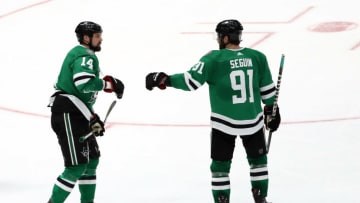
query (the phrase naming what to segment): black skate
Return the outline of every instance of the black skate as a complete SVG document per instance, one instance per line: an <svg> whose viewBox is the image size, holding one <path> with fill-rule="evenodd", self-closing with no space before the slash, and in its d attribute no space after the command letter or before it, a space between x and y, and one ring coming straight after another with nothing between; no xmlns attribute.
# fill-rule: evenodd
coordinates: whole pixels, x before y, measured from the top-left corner
<svg viewBox="0 0 360 203"><path fill-rule="evenodd" d="M252 191L253 197L255 201L255 203L271 203L267 201L265 197L260 195L260 190L256 188L253 188Z"/></svg>

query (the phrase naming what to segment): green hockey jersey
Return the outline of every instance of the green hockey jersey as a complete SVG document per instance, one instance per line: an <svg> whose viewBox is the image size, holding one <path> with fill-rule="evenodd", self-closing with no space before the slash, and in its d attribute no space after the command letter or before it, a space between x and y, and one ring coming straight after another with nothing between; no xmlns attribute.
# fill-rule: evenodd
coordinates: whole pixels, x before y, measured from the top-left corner
<svg viewBox="0 0 360 203"><path fill-rule="evenodd" d="M215 50L210 52L202 57L198 63L191 67L191 69L185 73L170 75L170 81L172 87L188 91L192 91L197 89L206 83L208 83L211 109L211 127L232 135L250 135L263 128L263 116L262 103L266 105L273 105L276 90L268 64L266 57L264 54L256 50L248 48L241 48L234 50L227 49Z"/></svg>
<svg viewBox="0 0 360 203"><path fill-rule="evenodd" d="M83 46L79 45L69 51L64 60L56 83L55 85L55 89L74 96L81 100L89 109L93 110L93 104L95 103L98 91L102 90L104 87L104 81L99 77L100 71L99 66L99 62L97 57L93 51Z"/></svg>

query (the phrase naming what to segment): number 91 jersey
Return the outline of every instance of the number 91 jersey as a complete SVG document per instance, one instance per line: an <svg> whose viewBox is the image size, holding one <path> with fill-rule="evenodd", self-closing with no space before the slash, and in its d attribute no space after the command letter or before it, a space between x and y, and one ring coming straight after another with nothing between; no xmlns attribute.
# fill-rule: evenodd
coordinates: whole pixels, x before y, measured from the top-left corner
<svg viewBox="0 0 360 203"><path fill-rule="evenodd" d="M184 73L171 75L170 78L172 87L188 91L193 91L207 83L209 87L210 102L211 108L211 121L212 127L232 135L249 135L255 133L263 127L263 115L261 103L268 105L272 105L275 97L275 87L265 54L256 50L248 48L243 48L239 49L224 49L212 51L202 57L198 63L193 66L190 70Z"/></svg>

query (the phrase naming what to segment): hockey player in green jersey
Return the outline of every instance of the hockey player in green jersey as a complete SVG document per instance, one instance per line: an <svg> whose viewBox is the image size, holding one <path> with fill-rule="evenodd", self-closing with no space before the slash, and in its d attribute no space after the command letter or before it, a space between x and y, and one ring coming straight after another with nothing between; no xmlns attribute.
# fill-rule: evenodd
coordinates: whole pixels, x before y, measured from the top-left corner
<svg viewBox="0 0 360 203"><path fill-rule="evenodd" d="M250 48L240 47L243 26L236 20L231 19L220 22L216 27L219 50L214 50L205 55L185 73L169 75L163 72L151 72L146 77L146 89L151 90L155 87L162 89L172 87L187 91L194 91L206 83L208 84L211 110L211 154L212 162L210 168L212 175L212 192L215 203L230 203L230 180L229 175L235 144L235 140L238 135L241 139L247 155L247 159L250 167L251 190L256 203L266 203L268 188L267 151L264 130L264 125L273 132L277 130L281 120L279 110L277 109L275 118L271 120L267 118L271 115L276 91L266 57L263 53Z"/></svg>
<svg viewBox="0 0 360 203"><path fill-rule="evenodd" d="M69 51L64 60L55 87L56 92L52 95L49 106L51 107L51 127L56 134L63 156L65 168L62 173L58 176L53 188L49 203L63 203L71 192L77 182L81 196L81 203L91 203L94 201L96 185L96 172L99 161L100 153L97 141L95 136L102 136L105 131L104 124L100 118L94 111L93 106L96 101L98 91L114 92L118 98L122 98L124 87L123 83L118 79L108 75L100 79L99 61L94 52L101 51L102 34L102 30L101 26L93 22L85 21L78 24L75 31L79 44ZM94 134L84 141L79 141L81 137L91 132Z"/></svg>

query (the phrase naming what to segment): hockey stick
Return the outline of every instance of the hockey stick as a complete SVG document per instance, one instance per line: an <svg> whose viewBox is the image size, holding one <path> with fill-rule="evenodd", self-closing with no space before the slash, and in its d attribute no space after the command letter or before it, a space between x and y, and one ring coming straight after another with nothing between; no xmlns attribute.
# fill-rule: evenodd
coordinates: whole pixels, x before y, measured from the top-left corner
<svg viewBox="0 0 360 203"><path fill-rule="evenodd" d="M104 124L105 124L108 117L110 113L114 107L116 103L116 100L114 100L109 107L104 120ZM93 135L93 132L89 132L89 133L81 137L80 138L80 142L83 142L92 135Z"/></svg>
<svg viewBox="0 0 360 203"><path fill-rule="evenodd" d="M279 93L281 81L283 69L285 56L286 55L282 54L281 58L279 71L278 76L277 82L275 95L273 107L272 112L272 114L270 119L275 117L277 109L277 105ZM272 132L270 131L268 136L267 147L267 152L269 152L270 145L272 136Z"/></svg>

